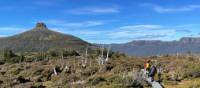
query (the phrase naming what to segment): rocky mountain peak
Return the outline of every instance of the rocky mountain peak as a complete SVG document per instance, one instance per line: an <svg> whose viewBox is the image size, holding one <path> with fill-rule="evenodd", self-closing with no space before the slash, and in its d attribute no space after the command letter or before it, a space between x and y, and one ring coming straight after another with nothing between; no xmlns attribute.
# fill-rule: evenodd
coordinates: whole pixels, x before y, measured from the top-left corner
<svg viewBox="0 0 200 88"><path fill-rule="evenodd" d="M36 28L39 29L47 29L47 28L46 24L42 22L39 22L36 24Z"/></svg>
<svg viewBox="0 0 200 88"><path fill-rule="evenodd" d="M0 39L0 52L4 50L5 47L14 50L12 51L21 52L34 52L39 51L42 49L47 50L45 51L52 49L60 49L69 48L73 50L82 50L82 48L89 44L89 43L79 38L69 34L65 34L54 31L48 28L47 27L45 23L40 22L36 24L34 28L29 30L22 33L7 37L1 38Z"/></svg>

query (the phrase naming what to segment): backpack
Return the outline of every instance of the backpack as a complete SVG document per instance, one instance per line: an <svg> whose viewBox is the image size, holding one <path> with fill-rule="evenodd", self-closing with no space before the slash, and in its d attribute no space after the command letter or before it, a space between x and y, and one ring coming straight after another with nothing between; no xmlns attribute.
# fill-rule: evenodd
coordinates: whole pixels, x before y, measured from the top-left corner
<svg viewBox="0 0 200 88"><path fill-rule="evenodd" d="M146 69L150 69L150 64L148 63L146 63L145 66Z"/></svg>
<svg viewBox="0 0 200 88"><path fill-rule="evenodd" d="M151 77L152 76L156 74L157 70L155 66L151 67L150 72Z"/></svg>

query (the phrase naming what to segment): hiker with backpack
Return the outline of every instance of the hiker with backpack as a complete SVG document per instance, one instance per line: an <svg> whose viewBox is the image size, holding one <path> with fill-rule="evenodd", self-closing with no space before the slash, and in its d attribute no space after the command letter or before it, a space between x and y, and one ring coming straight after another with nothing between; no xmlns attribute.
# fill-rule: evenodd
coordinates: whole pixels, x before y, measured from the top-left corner
<svg viewBox="0 0 200 88"><path fill-rule="evenodd" d="M147 60L144 65L145 74L147 78L149 77L150 69L151 66L150 63L152 61L148 60Z"/></svg>
<svg viewBox="0 0 200 88"><path fill-rule="evenodd" d="M153 63L150 69L149 77L150 77L152 83L154 81L155 73L156 75L157 69L156 67Z"/></svg>

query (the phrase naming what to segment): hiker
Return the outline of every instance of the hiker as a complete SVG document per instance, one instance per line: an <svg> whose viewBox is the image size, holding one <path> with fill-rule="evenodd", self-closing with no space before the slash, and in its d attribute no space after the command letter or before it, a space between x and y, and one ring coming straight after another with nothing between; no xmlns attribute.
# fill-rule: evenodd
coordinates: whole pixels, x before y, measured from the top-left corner
<svg viewBox="0 0 200 88"><path fill-rule="evenodd" d="M149 76L152 82L154 81L154 77L156 73L157 70L155 65L152 65L150 69L150 71Z"/></svg>
<svg viewBox="0 0 200 88"><path fill-rule="evenodd" d="M150 65L151 67L150 62L152 61L148 60L147 60L144 65L145 74L148 78L149 77L150 69Z"/></svg>
<svg viewBox="0 0 200 88"><path fill-rule="evenodd" d="M158 79L159 84L161 81L161 77L163 70L163 69L160 63L159 63L157 67Z"/></svg>

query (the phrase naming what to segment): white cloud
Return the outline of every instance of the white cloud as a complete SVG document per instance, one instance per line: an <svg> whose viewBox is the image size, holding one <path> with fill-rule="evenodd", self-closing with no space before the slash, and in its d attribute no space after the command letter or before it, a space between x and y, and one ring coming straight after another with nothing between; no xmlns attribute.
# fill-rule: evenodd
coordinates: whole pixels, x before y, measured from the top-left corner
<svg viewBox="0 0 200 88"><path fill-rule="evenodd" d="M198 9L200 9L200 5L191 5L187 6L178 8L170 8L158 7L154 7L153 9L158 12L162 12L160 13L165 12L179 12L192 11Z"/></svg>
<svg viewBox="0 0 200 88"><path fill-rule="evenodd" d="M91 36L99 35L103 32L101 31L96 31L86 30L81 31L83 32L79 31L79 34L88 35L93 35Z"/></svg>
<svg viewBox="0 0 200 88"><path fill-rule="evenodd" d="M62 26L73 27L90 27L94 26L103 25L105 23L98 21L87 21L83 22L71 23L67 23Z"/></svg>
<svg viewBox="0 0 200 88"><path fill-rule="evenodd" d="M196 4L192 5L188 5L180 7L163 7L158 5L152 4L145 3L147 4L142 4L142 6L152 7L151 8L151 9L159 13L164 13L177 12L183 12L192 11L200 9L200 5L198 4L194 5Z"/></svg>
<svg viewBox="0 0 200 88"><path fill-rule="evenodd" d="M83 28L97 26L103 25L107 23L108 22L102 21L97 21L93 20L89 21L75 22L67 22L60 20L48 20L44 21L45 23L56 26L65 27L81 28Z"/></svg>
<svg viewBox="0 0 200 88"><path fill-rule="evenodd" d="M160 25L127 25L129 26L123 26L119 28L121 29L157 29L163 27Z"/></svg>
<svg viewBox="0 0 200 88"><path fill-rule="evenodd" d="M53 30L63 33L67 33L79 35L90 36L94 36L99 35L105 31L90 30L88 29L83 29L75 30L67 28L63 27L65 28L52 28Z"/></svg>
<svg viewBox="0 0 200 88"><path fill-rule="evenodd" d="M113 7L84 7L86 8L81 8L73 9L65 11L65 12L75 14L94 14L92 15L97 14L104 14L115 13L119 13L120 12L119 8Z"/></svg>
<svg viewBox="0 0 200 88"><path fill-rule="evenodd" d="M172 29L172 28L160 25L129 25L127 26L123 26L115 29L109 30L102 30L104 31L98 30L92 30L84 29L74 30L63 28L58 29L58 30L62 30L62 32L71 34L73 35L78 36L90 42L101 43L110 43L112 42L117 43L128 42L134 40L153 40L165 38L168 38L176 34L176 29Z"/></svg>
<svg viewBox="0 0 200 88"><path fill-rule="evenodd" d="M112 33L108 34L112 37L110 38L118 39L116 38L122 39L126 39L126 38L130 39L134 40L132 39L138 39L136 38L141 39L157 39L157 38L170 36L175 34L175 30L171 29L161 29L159 30L143 30L139 31L129 30L123 31L123 30L115 32L116 33Z"/></svg>
<svg viewBox="0 0 200 88"><path fill-rule="evenodd" d="M0 37L5 37L9 35L7 35L0 35Z"/></svg>
<svg viewBox="0 0 200 88"><path fill-rule="evenodd" d="M195 27L193 26L198 27L200 27L200 24L188 24L184 25L180 25L174 26L180 28L184 28L187 27L185 28L190 27Z"/></svg>
<svg viewBox="0 0 200 88"><path fill-rule="evenodd" d="M70 24L61 20L52 20L52 24L54 22L59 24L59 25L54 27L49 28L66 34L70 34L81 38L89 42L96 43L123 43L128 42L134 40L168 40L177 39L181 37L190 35L193 33L189 33L190 29L189 28L185 28L184 30L184 27L192 26L190 25L179 25L171 26L157 25L151 24L133 25L127 25L116 28L111 29L107 30L97 30L92 28L94 27L88 28L76 28L64 26L58 26L64 23ZM3 37L8 36L20 33L24 31L24 29L28 29L30 28L26 28L8 27L0 27L0 32L1 30L0 37ZM193 32L192 29L191 32ZM62 23L60 24L58 23ZM74 24L73 26L75 26Z"/></svg>
<svg viewBox="0 0 200 88"><path fill-rule="evenodd" d="M76 30L64 28L57 29L62 31L59 31L67 34L71 34L79 37L90 42L99 43L123 43L128 42L134 40L170 40L175 39L173 40L180 38L182 34L182 36L186 36L185 32L187 31L188 35L192 34L188 32L189 28L188 30L184 29L174 26L155 25L147 24L149 25L144 24L142 25L129 25L123 26L109 30L92 30L92 27L89 31L89 29L80 29ZM55 29L54 27L53 29Z"/></svg>
<svg viewBox="0 0 200 88"><path fill-rule="evenodd" d="M24 32L25 31L31 28L27 28L13 27L0 27L0 32L1 30L0 35L0 37L4 37L13 35Z"/></svg>
<svg viewBox="0 0 200 88"><path fill-rule="evenodd" d="M15 31L22 30L22 28L12 27L0 27L0 31Z"/></svg>
<svg viewBox="0 0 200 88"><path fill-rule="evenodd" d="M147 40L151 39L150 40L154 39L165 38L175 35L177 31L175 31L177 30L170 27L159 25L151 25L147 24L149 25L131 25L119 27L118 29L113 32L108 33L108 36L110 36L110 38L115 39L119 39L124 40L122 39L126 40L129 39L129 41L136 40L145 39L143 40Z"/></svg>

